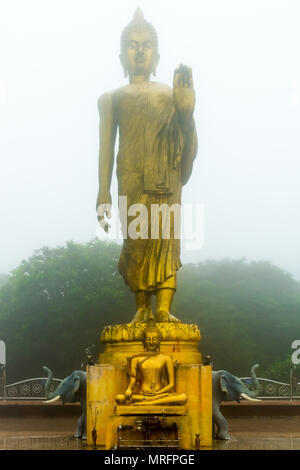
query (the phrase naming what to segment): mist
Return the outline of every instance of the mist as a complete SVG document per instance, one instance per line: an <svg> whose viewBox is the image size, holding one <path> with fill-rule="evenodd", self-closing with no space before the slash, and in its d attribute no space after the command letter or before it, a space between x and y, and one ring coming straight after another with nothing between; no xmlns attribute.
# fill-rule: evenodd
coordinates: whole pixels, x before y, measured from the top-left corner
<svg viewBox="0 0 300 470"><path fill-rule="evenodd" d="M193 70L196 104L195 117L199 141L198 153L191 178L183 191L183 203L204 204L204 245L198 251L182 251L182 262L227 258L270 261L300 279L299 246L300 233L299 136L300 112L300 4L296 1L279 0L239 1L165 0L161 3L148 0L74 1L1 0L0 39L2 47L0 59L0 153L1 157L0 190L1 249L0 273L8 272L42 246L63 245L68 239L84 243L97 235L96 203L98 176L99 119L96 100L103 93L126 84L119 60L121 31L130 22L137 5L141 7L147 20L153 24L158 33L160 57L156 80L172 85L174 69L181 63L189 65ZM114 174L112 188L113 202L117 203L117 182Z"/></svg>

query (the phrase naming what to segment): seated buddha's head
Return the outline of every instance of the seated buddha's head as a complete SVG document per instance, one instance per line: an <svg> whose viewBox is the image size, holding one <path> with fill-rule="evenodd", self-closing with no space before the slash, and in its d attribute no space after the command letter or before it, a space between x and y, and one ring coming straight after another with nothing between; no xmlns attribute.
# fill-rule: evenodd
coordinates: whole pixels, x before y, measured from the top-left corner
<svg viewBox="0 0 300 470"><path fill-rule="evenodd" d="M149 352L154 352L159 351L161 338L161 334L160 331L154 322L149 322L143 332L143 339L144 349Z"/></svg>

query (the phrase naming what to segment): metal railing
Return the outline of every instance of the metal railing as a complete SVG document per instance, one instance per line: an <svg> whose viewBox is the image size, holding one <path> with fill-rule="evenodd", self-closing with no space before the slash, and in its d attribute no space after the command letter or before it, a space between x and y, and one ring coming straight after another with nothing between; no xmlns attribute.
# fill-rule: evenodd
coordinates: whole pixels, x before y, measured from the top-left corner
<svg viewBox="0 0 300 470"><path fill-rule="evenodd" d="M0 400L5 398L7 400L39 400L46 399L44 392L44 388L47 378L33 378L10 384L5 386L5 394L2 386L0 390ZM53 379L49 388L49 392L54 392L58 386L62 381L61 379L53 378Z"/></svg>
<svg viewBox="0 0 300 470"><path fill-rule="evenodd" d="M3 388L0 388L0 400L6 399L7 400L39 400L46 399L44 392L44 388L47 378L33 378L21 381L11 384L5 386L5 395ZM300 382L295 385L291 391L291 384L276 381L264 378L258 378L260 386L260 392L258 398L265 400L280 399L280 400L287 399L300 399ZM58 386L62 381L61 379L53 378L49 390L50 392L54 392ZM252 377L242 377L241 379L250 390L254 389Z"/></svg>
<svg viewBox="0 0 300 470"><path fill-rule="evenodd" d="M295 385L291 391L291 384L276 381L264 378L257 378L260 385L260 392L257 398L265 400L269 400L276 399L280 400L287 399L300 399L300 382ZM251 377L243 377L241 379L250 390L254 389L253 381Z"/></svg>

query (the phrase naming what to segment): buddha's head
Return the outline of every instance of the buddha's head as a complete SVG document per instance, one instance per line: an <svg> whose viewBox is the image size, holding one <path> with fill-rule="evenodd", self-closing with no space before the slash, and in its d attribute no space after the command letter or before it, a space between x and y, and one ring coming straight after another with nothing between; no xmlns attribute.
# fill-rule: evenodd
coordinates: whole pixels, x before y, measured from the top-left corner
<svg viewBox="0 0 300 470"><path fill-rule="evenodd" d="M137 8L132 21L124 28L121 38L121 51L120 58L124 71L125 76L129 75L130 77L139 76L148 80L152 72L155 76L156 69L159 59L157 34L153 26L145 20L142 12L140 8Z"/></svg>
<svg viewBox="0 0 300 470"><path fill-rule="evenodd" d="M153 352L159 351L161 338L161 334L159 329L158 328L155 324L156 323L149 323L151 324L147 325L143 332L143 340L144 348L146 351Z"/></svg>

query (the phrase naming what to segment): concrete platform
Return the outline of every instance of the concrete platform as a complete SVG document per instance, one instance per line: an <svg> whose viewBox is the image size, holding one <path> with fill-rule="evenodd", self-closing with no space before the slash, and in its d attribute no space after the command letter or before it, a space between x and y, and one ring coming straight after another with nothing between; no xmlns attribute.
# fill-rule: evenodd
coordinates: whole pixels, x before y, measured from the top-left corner
<svg viewBox="0 0 300 470"><path fill-rule="evenodd" d="M41 402L0 402L0 449L25 450L86 450L85 442L74 437L76 422L80 414L80 406L76 404L67 404L63 406L56 403L46 405ZM227 417L231 441L214 441L212 450L300 450L300 402L270 402L243 402L239 404L227 403L222 406L222 410Z"/></svg>
<svg viewBox="0 0 300 470"><path fill-rule="evenodd" d="M222 403L221 408L222 413L226 418L233 417L258 416L300 416L300 400L291 401L287 400L265 400L254 402L243 400L239 404L236 402L226 402Z"/></svg>

